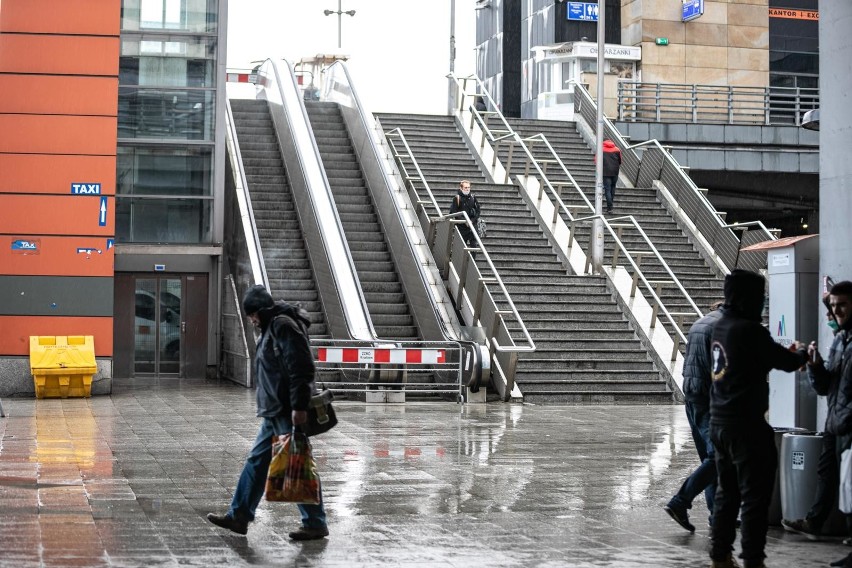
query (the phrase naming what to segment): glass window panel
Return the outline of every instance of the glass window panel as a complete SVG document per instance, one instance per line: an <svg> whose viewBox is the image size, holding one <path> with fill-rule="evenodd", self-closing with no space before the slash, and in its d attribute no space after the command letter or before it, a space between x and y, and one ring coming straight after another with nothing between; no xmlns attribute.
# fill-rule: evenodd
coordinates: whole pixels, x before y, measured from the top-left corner
<svg viewBox="0 0 852 568"><path fill-rule="evenodd" d="M119 78L121 86L196 87L215 87L216 39L204 37L162 36L122 37Z"/></svg>
<svg viewBox="0 0 852 568"><path fill-rule="evenodd" d="M117 194L122 195L173 196L212 196L212 180L213 172L212 147L196 148L142 147L119 146L117 150Z"/></svg>
<svg viewBox="0 0 852 568"><path fill-rule="evenodd" d="M116 241L120 243L205 243L211 241L211 211L213 203L212 199L167 199L116 197Z"/></svg>
<svg viewBox="0 0 852 568"><path fill-rule="evenodd" d="M123 87L119 88L118 114L118 138L151 138L213 141L215 121L214 91L151 90Z"/></svg>
<svg viewBox="0 0 852 568"><path fill-rule="evenodd" d="M155 30L178 30L199 33L215 33L217 28L217 0L122 0L122 31Z"/></svg>

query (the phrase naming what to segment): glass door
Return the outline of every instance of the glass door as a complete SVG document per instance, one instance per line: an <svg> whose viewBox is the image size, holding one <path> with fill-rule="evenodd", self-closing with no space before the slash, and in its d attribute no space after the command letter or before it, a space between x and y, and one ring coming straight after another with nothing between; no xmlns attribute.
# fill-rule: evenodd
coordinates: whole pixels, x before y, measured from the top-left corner
<svg viewBox="0 0 852 568"><path fill-rule="evenodd" d="M181 344L183 323L181 317L182 279L162 277L136 277L135 282L134 366L134 375L179 375L181 370Z"/></svg>

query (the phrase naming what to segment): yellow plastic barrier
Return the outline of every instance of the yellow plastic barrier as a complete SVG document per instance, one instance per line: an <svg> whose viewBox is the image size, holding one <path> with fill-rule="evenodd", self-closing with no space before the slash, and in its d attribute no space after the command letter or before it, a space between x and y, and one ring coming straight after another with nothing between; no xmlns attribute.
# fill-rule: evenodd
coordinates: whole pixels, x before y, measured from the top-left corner
<svg viewBox="0 0 852 568"><path fill-rule="evenodd" d="M90 397L92 379L97 370L95 357L93 336L30 336L30 365L34 380L36 398L45 398Z"/></svg>

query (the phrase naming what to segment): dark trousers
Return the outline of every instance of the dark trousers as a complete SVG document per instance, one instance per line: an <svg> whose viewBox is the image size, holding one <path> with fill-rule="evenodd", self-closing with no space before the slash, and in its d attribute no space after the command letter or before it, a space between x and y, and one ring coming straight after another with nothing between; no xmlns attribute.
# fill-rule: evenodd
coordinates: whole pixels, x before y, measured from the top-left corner
<svg viewBox="0 0 852 568"><path fill-rule="evenodd" d="M694 402L686 401L685 406L688 421L690 425L693 439L701 464L685 480L677 493L669 502L669 507L676 509L691 508L693 500L703 491L710 516L710 521L712 526L717 474L714 449L710 437L710 414L708 405Z"/></svg>
<svg viewBox="0 0 852 568"><path fill-rule="evenodd" d="M613 206L614 197L615 193L615 188L617 181L617 176L604 176L602 179L605 199L608 212Z"/></svg>
<svg viewBox="0 0 852 568"><path fill-rule="evenodd" d="M814 530L820 531L831 513L836 508L839 485L839 468L837 438L833 433L823 432L822 447L817 470L818 478L814 502L806 517L809 523Z"/></svg>
<svg viewBox="0 0 852 568"><path fill-rule="evenodd" d="M729 426L710 425L711 439L715 449L718 477L712 533L711 558L717 561L724 561L732 551L736 533L737 512L741 509L741 538L742 552L740 557L744 559L746 568L760 566L765 558L765 548L768 523L768 510L771 499L777 465L777 456L773 430L766 422L756 424Z"/></svg>

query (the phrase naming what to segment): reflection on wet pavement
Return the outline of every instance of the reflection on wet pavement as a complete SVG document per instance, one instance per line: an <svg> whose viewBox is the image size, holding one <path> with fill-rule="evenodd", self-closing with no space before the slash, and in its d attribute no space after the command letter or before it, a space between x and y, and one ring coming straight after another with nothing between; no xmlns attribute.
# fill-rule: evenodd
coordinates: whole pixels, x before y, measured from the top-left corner
<svg viewBox="0 0 852 568"><path fill-rule="evenodd" d="M358 403L337 403L340 426L313 442L323 481L331 538L318 542L292 543L286 533L299 524L295 505L262 503L247 538L225 533L203 519L208 511L224 512L257 427L253 392L222 383L175 381L117 386L112 396L87 399L3 399L8 418L0 418L0 567L179 566L415 566L691 567L709 565L705 504L696 502L691 515L698 529L694 536L682 531L661 509L697 462L682 406L540 406L499 404L464 407L449 403L410 403L405 406L368 406ZM851 550L837 543L815 543L770 527L767 565L774 568L824 566Z"/></svg>

